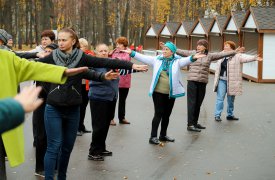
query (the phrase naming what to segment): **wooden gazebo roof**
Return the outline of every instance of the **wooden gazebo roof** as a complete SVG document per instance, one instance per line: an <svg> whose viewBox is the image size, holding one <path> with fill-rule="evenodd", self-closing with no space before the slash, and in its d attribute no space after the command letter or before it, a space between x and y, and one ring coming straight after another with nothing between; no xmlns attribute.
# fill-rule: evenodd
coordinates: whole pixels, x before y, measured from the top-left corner
<svg viewBox="0 0 275 180"><path fill-rule="evenodd" d="M245 27L247 22L252 18L251 20L253 20L256 27L255 28L258 32L263 33L267 32L270 33L275 33L275 7L250 7L249 11L247 12L244 20L242 24L242 30L244 30L249 29Z"/></svg>
<svg viewBox="0 0 275 180"><path fill-rule="evenodd" d="M178 22L166 22L166 23L163 29L162 29L161 35L163 35L162 33L164 30L168 30L169 31L169 35L167 34L165 34L165 35L173 37L175 36L177 31L179 28L181 24Z"/></svg>
<svg viewBox="0 0 275 180"><path fill-rule="evenodd" d="M146 37L149 31L153 31L154 32L154 36L158 37L160 33L164 26L164 24L158 23L152 23L150 27L148 28L146 32Z"/></svg>

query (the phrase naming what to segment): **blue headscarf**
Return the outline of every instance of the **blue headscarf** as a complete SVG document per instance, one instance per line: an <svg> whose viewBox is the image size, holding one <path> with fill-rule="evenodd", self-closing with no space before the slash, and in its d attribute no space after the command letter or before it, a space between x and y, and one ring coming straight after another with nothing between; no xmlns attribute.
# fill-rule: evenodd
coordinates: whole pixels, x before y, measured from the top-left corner
<svg viewBox="0 0 275 180"><path fill-rule="evenodd" d="M164 46L168 47L173 53L176 53L177 48L175 44L169 41L167 41Z"/></svg>

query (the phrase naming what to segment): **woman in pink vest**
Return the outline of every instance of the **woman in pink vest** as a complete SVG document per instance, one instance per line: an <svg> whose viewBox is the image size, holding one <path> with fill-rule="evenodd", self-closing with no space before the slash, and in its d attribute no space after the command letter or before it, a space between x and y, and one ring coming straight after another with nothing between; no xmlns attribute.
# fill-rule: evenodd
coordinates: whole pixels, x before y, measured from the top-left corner
<svg viewBox="0 0 275 180"><path fill-rule="evenodd" d="M126 99L128 95L129 89L131 85L131 74L126 74L128 75L122 75L120 76L119 87L119 96L118 109L118 113L119 123L122 124L130 124L130 122L125 119L125 111ZM126 37L120 37L116 39L116 49L111 53L111 57L115 59L118 59L127 61L131 61L131 58L128 53L122 51L122 50L126 50L128 45L128 41ZM111 125L116 125L114 119L113 119L110 124Z"/></svg>

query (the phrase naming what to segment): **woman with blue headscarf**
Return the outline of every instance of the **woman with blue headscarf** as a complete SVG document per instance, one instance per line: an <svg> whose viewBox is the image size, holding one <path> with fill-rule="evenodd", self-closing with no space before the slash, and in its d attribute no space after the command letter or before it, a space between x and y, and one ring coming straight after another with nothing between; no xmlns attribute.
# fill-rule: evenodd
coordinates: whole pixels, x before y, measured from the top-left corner
<svg viewBox="0 0 275 180"><path fill-rule="evenodd" d="M200 54L194 55L184 58L175 54L177 49L177 48L173 43L168 41L165 44L162 50L162 54L155 57L143 55L129 49L125 50L132 57L140 61L153 67L153 76L150 88L149 95L153 97L154 107L155 111L152 123L151 135L149 141L150 144L158 145L162 141L174 142L176 140L166 135L167 131L169 120L174 104L176 98L181 97L185 95L185 91L183 86L181 74L181 68L188 65L193 62L198 58L204 57L206 55ZM161 129L159 139L157 136L158 127L161 121Z"/></svg>

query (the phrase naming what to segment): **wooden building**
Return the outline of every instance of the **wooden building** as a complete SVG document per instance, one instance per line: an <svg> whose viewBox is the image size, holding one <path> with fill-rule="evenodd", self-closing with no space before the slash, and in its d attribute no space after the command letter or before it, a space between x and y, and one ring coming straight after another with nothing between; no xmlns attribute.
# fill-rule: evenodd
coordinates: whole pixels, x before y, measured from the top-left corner
<svg viewBox="0 0 275 180"><path fill-rule="evenodd" d="M242 23L245 17L246 13L243 11L234 11L236 12L231 12L230 16L227 21L227 22L223 31L224 41L228 41L229 40L235 42L236 46L240 46L241 44L241 36L240 29L242 25Z"/></svg>
<svg viewBox="0 0 275 180"><path fill-rule="evenodd" d="M208 40L208 33L214 21L214 19L212 18L199 18L194 24L194 25L191 32L191 46L190 46L192 50L196 49L198 39L204 39Z"/></svg>
<svg viewBox="0 0 275 180"><path fill-rule="evenodd" d="M256 62L258 61L243 64L243 77L252 80L256 82L275 82L275 21L275 7L251 7L247 12L244 21L243 21L241 30L242 36L242 44L246 49L246 53L255 55L258 54L263 58L263 62Z"/></svg>
<svg viewBox="0 0 275 180"><path fill-rule="evenodd" d="M159 37L160 33L164 27L165 24L156 23L152 23L150 27L147 29L144 41L144 49L147 50L152 50L154 51L158 49L159 47Z"/></svg>
<svg viewBox="0 0 275 180"><path fill-rule="evenodd" d="M226 23L229 17L230 16L218 16L214 18L214 22L208 34L209 47L209 51L212 52L219 52L223 50L223 45L224 41L223 36L223 31Z"/></svg>
<svg viewBox="0 0 275 180"><path fill-rule="evenodd" d="M177 32L176 33L175 38L175 42L176 46L180 49L190 50L191 48L191 39L190 37L191 31L193 27L195 22L193 21L183 21L180 26Z"/></svg>
<svg viewBox="0 0 275 180"><path fill-rule="evenodd" d="M225 27L227 21L229 17L230 16L218 16L214 18L214 22L211 28L210 27L210 32L208 33L209 49L210 52L221 52L223 49L224 38L223 35L223 31ZM215 71L216 67L216 63L214 62L210 64L210 71L213 72Z"/></svg>
<svg viewBox="0 0 275 180"><path fill-rule="evenodd" d="M166 22L164 27L160 33L160 40L158 41L163 42L164 42L164 43L168 41L170 41L174 43L175 41L175 37L176 33L180 26L180 23L178 22Z"/></svg>

